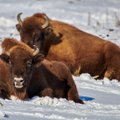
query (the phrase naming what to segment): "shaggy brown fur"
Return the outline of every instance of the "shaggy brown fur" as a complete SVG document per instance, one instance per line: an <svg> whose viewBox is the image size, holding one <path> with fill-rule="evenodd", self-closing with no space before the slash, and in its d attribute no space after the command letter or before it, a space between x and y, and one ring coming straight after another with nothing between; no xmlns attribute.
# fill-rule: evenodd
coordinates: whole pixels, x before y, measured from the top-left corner
<svg viewBox="0 0 120 120"><path fill-rule="evenodd" d="M0 97L4 99L10 99L11 95L13 95L20 99L24 99L28 97L27 96L26 92L17 91L14 87L13 84L12 77L10 71L10 67L5 62L0 59Z"/></svg>
<svg viewBox="0 0 120 120"><path fill-rule="evenodd" d="M38 13L26 18L22 21L22 25L21 27L18 23L16 26L19 32L20 32L21 40L31 46L34 44L38 46L44 54L48 60L55 60L64 62L70 69L72 73L72 74L77 75L81 73L89 73L93 76L99 75L99 78L107 77L111 79L118 79L120 82L120 69L119 71L120 65L120 48L116 45L108 41L106 41L100 38L90 34L82 31L68 24L59 21L53 20L49 20L49 24L47 28L43 29L42 30L41 25L43 25L45 21L44 16L44 14ZM59 33L62 34L62 37L58 37Z"/></svg>
<svg viewBox="0 0 120 120"><path fill-rule="evenodd" d="M20 99L24 99L27 97L31 98L32 97L36 95L43 96L47 96L61 98L65 98L69 100L73 100L75 102L84 104L83 103L83 101L79 99L79 97L76 86L72 77L71 73L67 67L63 63L55 61L42 60L43 58L39 53L38 55L33 57L32 53L24 47L21 47L21 45L17 45L8 50L10 56L7 56L6 54L2 54L2 57L4 61L5 55L10 58L9 59L9 62L11 70L12 77L14 80L14 77L22 77L24 80L24 85L22 88L18 89L19 88L14 88L16 91L16 96L20 98ZM30 63L32 64L28 64L28 62ZM4 59L3 57L4 55Z"/></svg>
<svg viewBox="0 0 120 120"><path fill-rule="evenodd" d="M2 45L2 48L3 51L1 52L6 52L7 51L12 47L19 44L19 43L16 39L12 38L4 38L6 39L2 42L1 47Z"/></svg>
<svg viewBox="0 0 120 120"><path fill-rule="evenodd" d="M33 53L34 50L32 49L27 45L22 42L20 42L13 38L5 38L2 43L1 45L2 47L2 51L3 53L7 53L11 48L17 45L21 46L21 47L25 48L32 53Z"/></svg>
<svg viewBox="0 0 120 120"><path fill-rule="evenodd" d="M28 98L28 93L27 95L26 90L18 90L14 88L12 79L13 79L10 72L10 66L9 66L4 62L1 60L0 61L0 91L3 91L1 92L0 93L0 97L4 98L8 98L9 99L11 95L13 95L20 99L24 100L24 99ZM16 39L12 38L6 38L2 43L2 47L3 53L6 53L8 54L8 50L9 52L9 53L16 48L16 46L18 47L19 46L26 49L27 52L28 50L31 54L35 51L34 50L30 48L30 47L23 43L22 42L18 42ZM8 64L9 61L10 63L9 58L8 56L4 56L4 54L3 54L0 56L3 60L5 59Z"/></svg>
<svg viewBox="0 0 120 120"><path fill-rule="evenodd" d="M5 62L3 62L0 58L0 97L6 99L4 98L9 98L10 93L9 95L10 83L9 85L10 81L10 77L11 79L9 68Z"/></svg>

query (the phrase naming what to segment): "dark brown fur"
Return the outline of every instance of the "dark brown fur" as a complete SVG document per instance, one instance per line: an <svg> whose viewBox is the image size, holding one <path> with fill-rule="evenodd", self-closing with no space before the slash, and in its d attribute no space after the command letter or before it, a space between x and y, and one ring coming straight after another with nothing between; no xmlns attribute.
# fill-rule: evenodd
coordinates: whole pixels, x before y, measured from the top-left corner
<svg viewBox="0 0 120 120"><path fill-rule="evenodd" d="M14 78L14 76L18 76L18 77L22 76L24 79L25 83L23 88L19 89L14 88L16 94L13 94L16 96L21 99L31 98L32 97L36 95L43 96L47 96L61 98L65 98L69 100L72 100L79 103L83 103L79 98L78 92L70 71L69 70L66 65L60 62L55 61L41 60L44 58L40 55L33 57L31 51L27 50L28 49L24 46L25 47L21 47L21 45L17 45L8 50L9 52L10 50L9 63L11 70L12 78ZM28 68L27 63L27 61L32 61L32 65ZM2 59L7 54L2 54ZM5 41L4 42L5 44ZM5 46L4 47L5 49Z"/></svg>
<svg viewBox="0 0 120 120"><path fill-rule="evenodd" d="M9 94L10 96L9 91L10 87L9 82L10 84L10 74L8 65L0 59L0 97L6 99L4 98L9 98Z"/></svg>
<svg viewBox="0 0 120 120"><path fill-rule="evenodd" d="M64 62L69 68L74 75L78 75L81 73L89 73L93 76L99 75L99 78L107 77L111 79L118 79L120 82L120 69L119 71L120 65L120 48L116 45L110 42L90 34L82 31L76 28L71 25L58 21L54 20L49 20L49 25L46 29L41 29L41 25L44 24L45 20L43 16L45 14L37 13L32 16L25 18L22 23L22 27L21 28L19 24L16 25L18 30L19 30L21 38L22 41L31 46L34 44L36 44L46 56L46 59L51 60L55 60ZM59 34L63 35L62 36L58 38ZM38 39L36 41L35 37L36 38Z"/></svg>
<svg viewBox="0 0 120 120"><path fill-rule="evenodd" d="M38 63L36 66L35 72L33 72L33 76L35 76L38 81L36 81L36 85L35 83L32 89L31 87L31 92L33 88L35 88L38 89L34 86L37 86L39 82L41 83L39 87L40 88L48 88L52 88L53 92L51 97L64 98L69 99L67 100L72 100L79 103L83 103L82 102L79 98L76 86L73 79L71 74L69 70L66 66L66 65L61 62L51 61L51 62L47 60L43 60L43 61ZM44 89L43 90L41 89L40 96L44 96L43 93ZM33 83L35 78L34 77L30 80L33 81ZM36 74L36 73L37 71L38 75L37 77ZM45 91L45 95L46 97L46 93ZM29 96L33 96L32 94ZM32 82L30 83L33 84ZM35 89L34 90L35 93Z"/></svg>
<svg viewBox="0 0 120 120"><path fill-rule="evenodd" d="M4 99L10 99L12 95L15 96L20 99L24 99L28 97L27 96L26 92L24 92L16 91L16 90L13 85L12 77L10 72L10 68L8 64L7 64L3 61L0 59L0 97Z"/></svg>

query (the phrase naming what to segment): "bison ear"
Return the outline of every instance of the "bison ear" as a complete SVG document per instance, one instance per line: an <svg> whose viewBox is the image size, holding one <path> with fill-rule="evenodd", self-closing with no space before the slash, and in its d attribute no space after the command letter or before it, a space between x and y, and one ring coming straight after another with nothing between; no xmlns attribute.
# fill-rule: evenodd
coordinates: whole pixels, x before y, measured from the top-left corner
<svg viewBox="0 0 120 120"><path fill-rule="evenodd" d="M33 57L33 64L37 64L37 63L42 61L45 57L43 54L40 53L36 55Z"/></svg>
<svg viewBox="0 0 120 120"><path fill-rule="evenodd" d="M3 53L0 55L0 59L6 62L7 63L9 63L9 59L10 59L8 55Z"/></svg>
<svg viewBox="0 0 120 120"><path fill-rule="evenodd" d="M44 32L44 37L45 35L46 39L50 39L51 41L51 44L54 45L55 45L61 42L61 38L63 37L62 33L57 33L59 32L54 31L52 27L49 27L45 29ZM51 38L52 38L53 39L51 39Z"/></svg>
<svg viewBox="0 0 120 120"><path fill-rule="evenodd" d="M21 27L21 25L20 24L16 24L16 28L20 33Z"/></svg>

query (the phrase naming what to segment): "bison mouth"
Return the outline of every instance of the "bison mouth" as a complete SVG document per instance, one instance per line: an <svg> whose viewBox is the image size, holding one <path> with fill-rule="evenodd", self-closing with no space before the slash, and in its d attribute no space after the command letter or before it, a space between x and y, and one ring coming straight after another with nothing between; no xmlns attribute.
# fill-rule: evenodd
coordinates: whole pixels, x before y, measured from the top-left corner
<svg viewBox="0 0 120 120"><path fill-rule="evenodd" d="M24 87L24 79L21 77L15 77L14 80L14 86L16 89L20 89Z"/></svg>

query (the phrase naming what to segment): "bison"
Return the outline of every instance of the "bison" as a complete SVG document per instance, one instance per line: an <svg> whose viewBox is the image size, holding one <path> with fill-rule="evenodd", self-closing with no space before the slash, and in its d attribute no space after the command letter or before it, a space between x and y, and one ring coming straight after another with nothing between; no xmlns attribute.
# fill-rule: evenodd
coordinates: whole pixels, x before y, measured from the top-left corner
<svg viewBox="0 0 120 120"><path fill-rule="evenodd" d="M9 92L11 88L11 84L10 80L11 76L10 71L8 66L5 62L0 59L0 97L6 99L4 98L9 98L10 97L10 93ZM11 92L12 94L12 89Z"/></svg>
<svg viewBox="0 0 120 120"><path fill-rule="evenodd" d="M77 89L73 79L71 73L65 64L61 62L53 61L49 61L45 59L43 55L39 53L39 49L35 48L37 49L34 50L26 45L26 44L16 41L14 40L16 39L5 39L5 40L2 44L2 49L3 47L5 51L4 52L1 56L1 59L5 61L9 65L12 78L12 82L14 86L14 90L16 91L16 96L21 99L31 98L32 97L36 95L41 96L47 96L61 98L65 98L69 100L73 100L75 102L83 104L83 101L79 99L79 97ZM8 45L10 41L12 47L9 50L7 43ZM14 43L14 47L13 45Z"/></svg>
<svg viewBox="0 0 120 120"><path fill-rule="evenodd" d="M21 40L30 46L37 45L40 50L45 55L46 59L51 60L61 61L65 63L69 68L72 74L74 75L78 75L82 73L89 73L93 76L98 76L98 78L108 77L110 79L118 79L120 82L120 50L119 46L115 45L114 43L110 42L98 37L80 30L77 28L73 26L66 23L48 18L46 14L40 13L36 13L29 17L27 17L23 20L20 18L21 14L20 12L17 17L19 22L16 26L16 27L20 34L21 38Z"/></svg>

